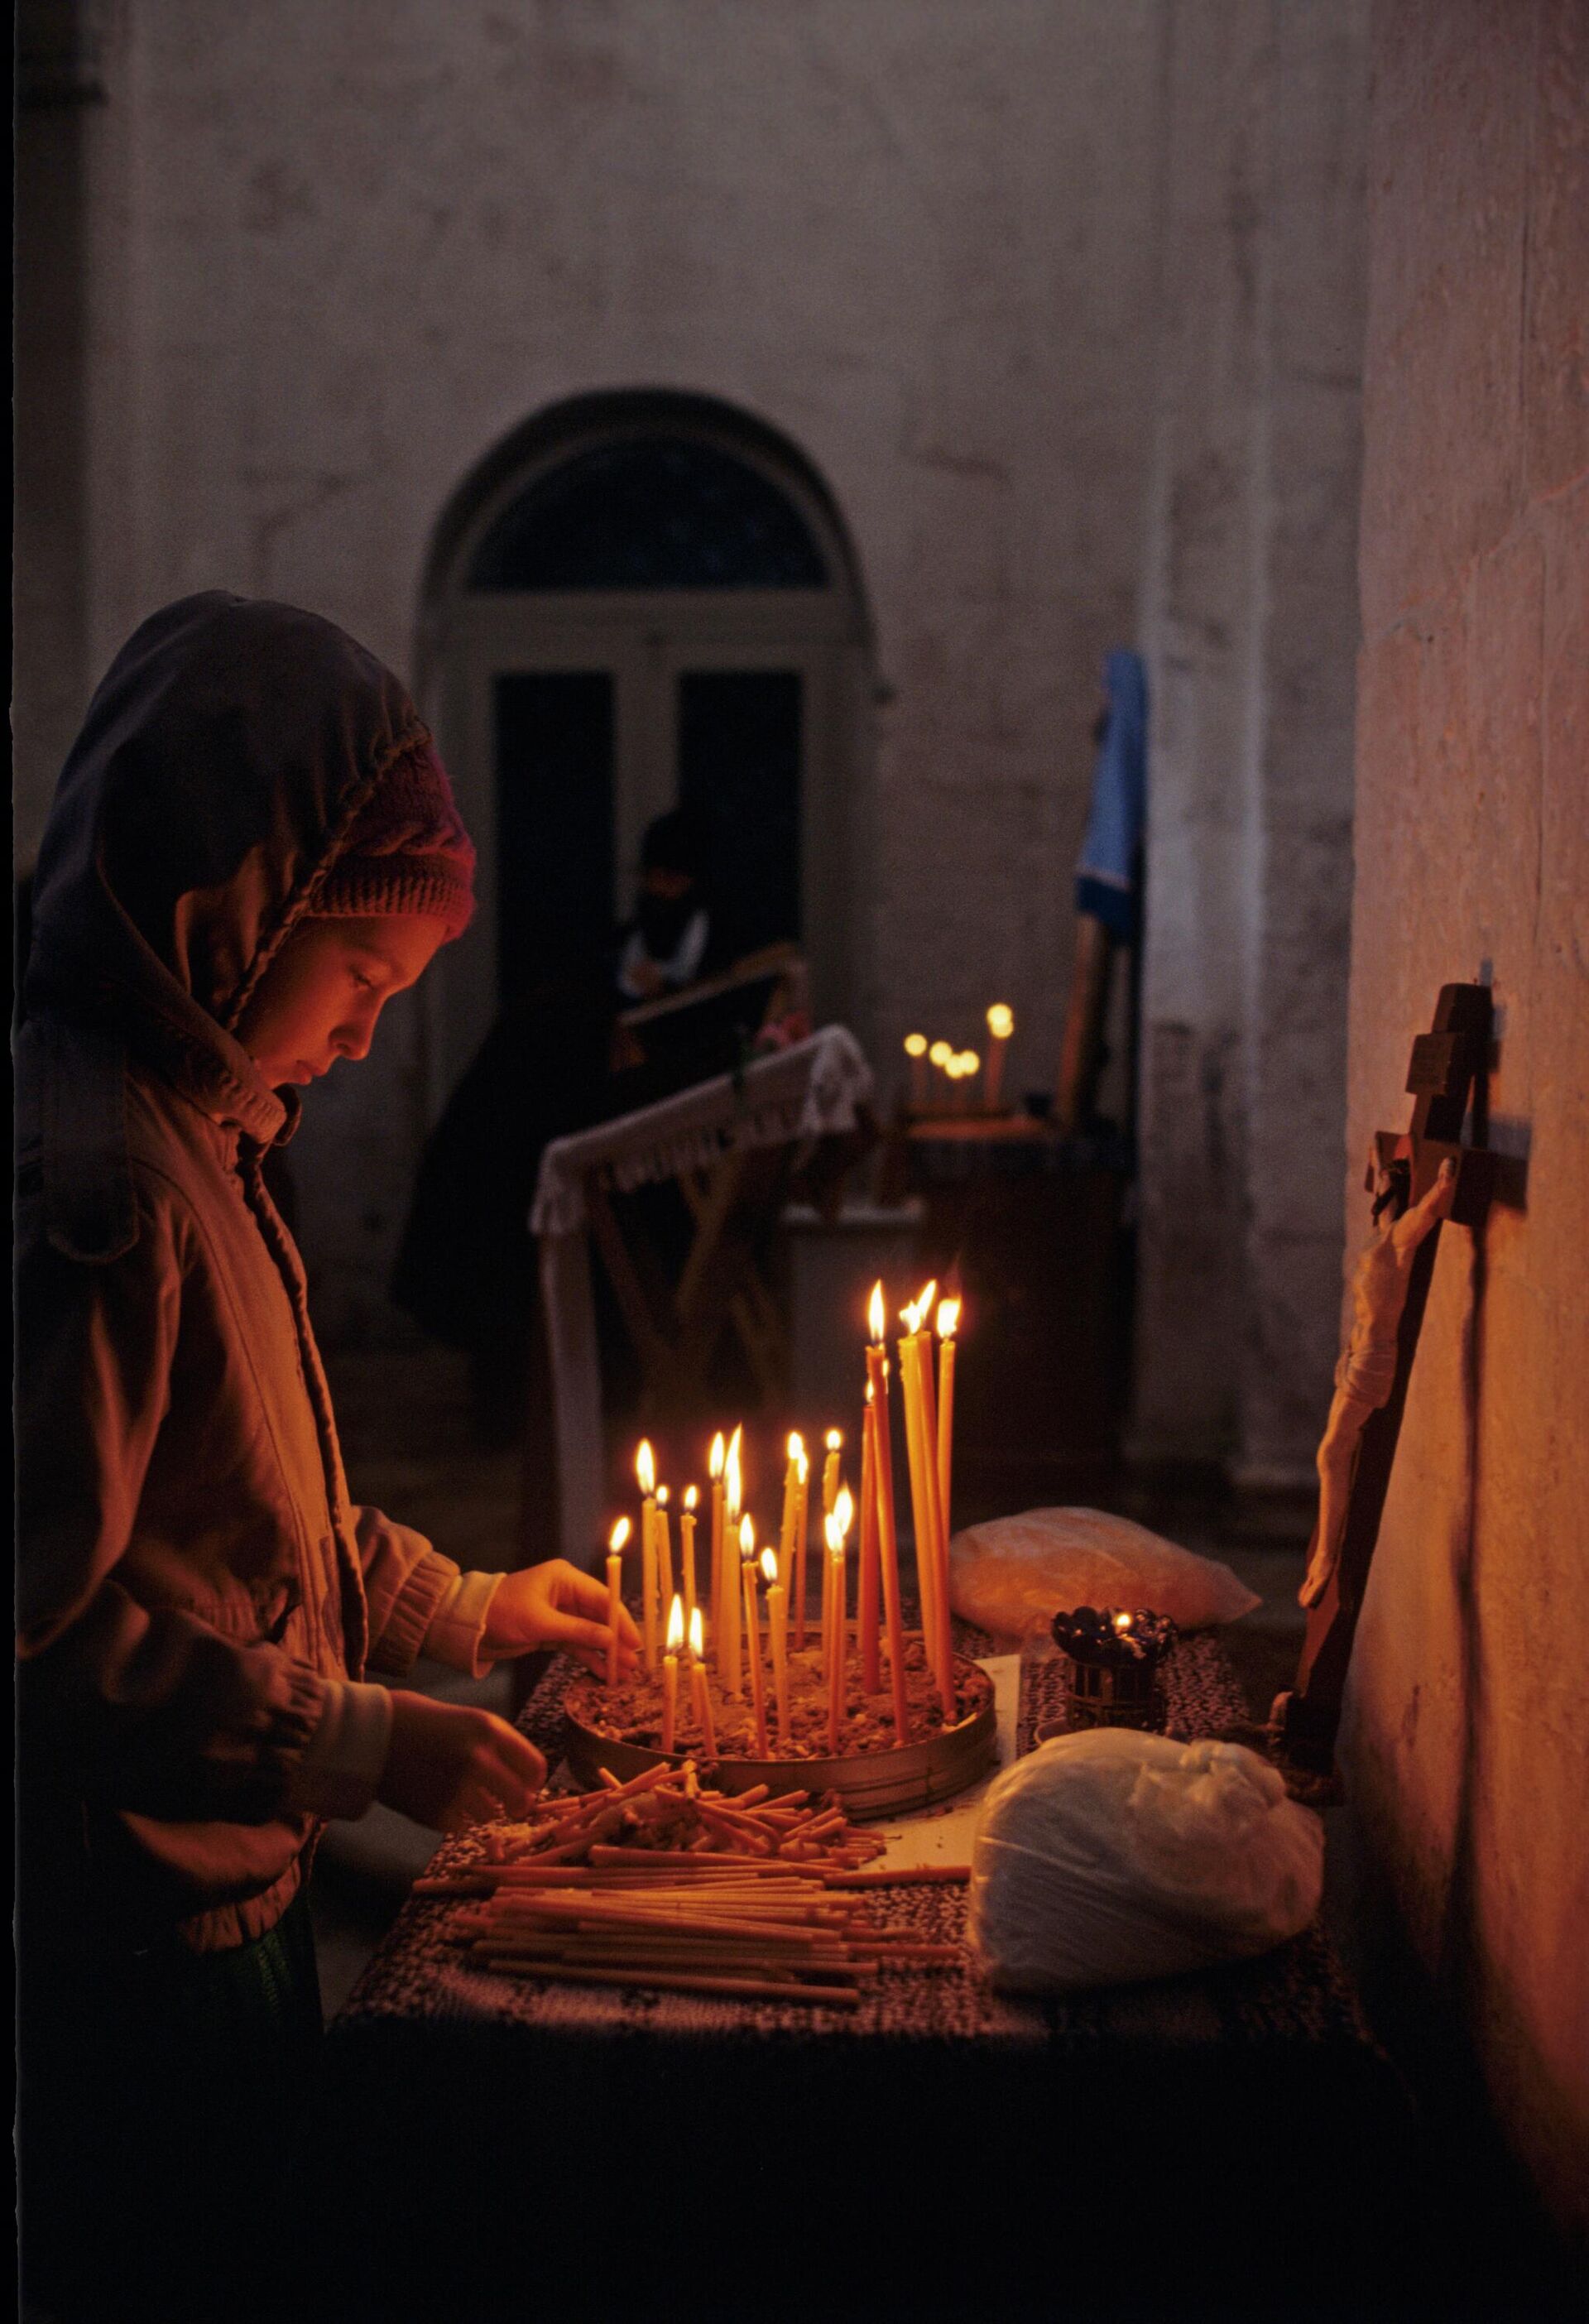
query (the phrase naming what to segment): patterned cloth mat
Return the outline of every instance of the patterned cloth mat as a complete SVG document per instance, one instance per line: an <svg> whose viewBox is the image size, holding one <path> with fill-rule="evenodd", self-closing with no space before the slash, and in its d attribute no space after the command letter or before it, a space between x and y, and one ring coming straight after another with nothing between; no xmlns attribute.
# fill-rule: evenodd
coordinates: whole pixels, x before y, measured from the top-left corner
<svg viewBox="0 0 1589 2324"><path fill-rule="evenodd" d="M454 1938L467 1902L411 1897L341 2012L332 2031L368 2032L380 2024L499 2024L508 2035L645 2034L656 2039L912 2041L1077 2052L1105 2043L1199 2048L1215 2039L1252 2043L1367 2043L1353 1995L1328 1941L1316 1927L1258 1960L1148 1985L1050 2000L995 1994L973 1960L950 1972L882 1971L852 2009L572 1985L541 1986L473 1966ZM1186 1740L1240 1723L1247 1715L1229 1658L1216 1634L1201 1631L1179 1638L1161 1665L1162 1731ZM889 1924L936 1942L964 1937L967 1894L959 1886L880 1888L870 1899ZM1064 1715L1063 1661L1026 1655L1022 1662L1017 1748L1024 1755L1039 1724ZM562 1695L577 1666L558 1656L527 1704L519 1723L555 1770L563 1748ZM465 1834L444 1841L430 1868L437 1872L467 1865L480 1853L480 1842ZM957 1645L975 1656L995 1649L986 1635L959 1625Z"/></svg>

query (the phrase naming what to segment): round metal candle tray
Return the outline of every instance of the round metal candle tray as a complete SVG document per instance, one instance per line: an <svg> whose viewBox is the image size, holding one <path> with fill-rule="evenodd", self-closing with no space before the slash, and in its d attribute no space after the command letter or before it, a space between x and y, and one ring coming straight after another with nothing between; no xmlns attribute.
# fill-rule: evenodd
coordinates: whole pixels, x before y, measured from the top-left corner
<svg viewBox="0 0 1589 2324"><path fill-rule="evenodd" d="M997 1759L997 1715L991 1692L984 1706L953 1727L908 1746L848 1757L706 1759L697 1752L670 1754L605 1736L567 1713L567 1756L571 1771L583 1784L595 1784L601 1768L625 1781L667 1761L680 1767L691 1757L714 1786L731 1795L765 1784L775 1794L800 1787L814 1795L836 1792L847 1817L858 1822L937 1804L965 1789L992 1769ZM974 1672L986 1684L986 1675L965 1657L956 1656L957 1674Z"/></svg>

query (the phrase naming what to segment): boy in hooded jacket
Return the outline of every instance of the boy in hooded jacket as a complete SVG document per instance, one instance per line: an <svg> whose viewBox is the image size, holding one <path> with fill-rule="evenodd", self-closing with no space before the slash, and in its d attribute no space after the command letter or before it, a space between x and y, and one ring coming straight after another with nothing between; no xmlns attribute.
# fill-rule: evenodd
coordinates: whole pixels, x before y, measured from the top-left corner
<svg viewBox="0 0 1589 2324"><path fill-rule="evenodd" d="M534 1747L491 1713L438 1703L401 1685L420 1653L479 1675L497 1658L554 1644L605 1666L605 1590L562 1561L507 1575L461 1572L414 1531L350 1501L298 1252L265 1185L264 1160L296 1128L299 1088L367 1050L381 1011L469 921L475 856L430 738L399 681L332 624L295 609L205 593L152 616L111 666L63 770L37 868L24 1021L16 1041L20 2155L23 2281L60 2316L237 2310L236 2249L273 2204L320 2028L304 1881L324 1818L358 1815L376 1799L438 1828L525 1809L546 1774ZM629 1668L637 1641L625 1614L620 1659Z"/></svg>

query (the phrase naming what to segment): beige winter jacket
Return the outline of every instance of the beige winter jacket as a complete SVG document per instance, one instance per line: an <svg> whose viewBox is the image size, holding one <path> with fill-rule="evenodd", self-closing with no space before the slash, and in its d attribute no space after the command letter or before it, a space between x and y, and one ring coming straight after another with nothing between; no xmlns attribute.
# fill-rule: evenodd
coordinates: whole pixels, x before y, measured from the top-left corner
<svg viewBox="0 0 1589 2324"><path fill-rule="evenodd" d="M298 1254L261 1178L264 1153L296 1126L296 1102L266 1088L228 1028L337 850L338 835L383 776L425 733L399 683L330 625L290 610L206 595L165 610L139 631L106 677L63 774L39 868L25 1023L17 1043L18 1597L24 1878L57 1886L62 1911L96 1914L129 1942L175 1932L199 1950L237 1943L267 1930L291 1902L319 1809L356 1811L369 1800L381 1754L380 1698L356 1685L367 1669L400 1677L423 1646L471 1661L485 1597L459 1619L457 1570L412 1531L350 1503ZM325 1741L363 1725L362 1772Z"/></svg>

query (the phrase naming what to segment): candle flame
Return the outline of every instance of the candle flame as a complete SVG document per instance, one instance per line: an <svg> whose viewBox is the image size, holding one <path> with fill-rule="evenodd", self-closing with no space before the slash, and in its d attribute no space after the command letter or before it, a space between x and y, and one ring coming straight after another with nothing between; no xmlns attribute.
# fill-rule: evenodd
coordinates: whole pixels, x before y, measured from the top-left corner
<svg viewBox="0 0 1589 2324"><path fill-rule="evenodd" d="M763 1549L760 1561L762 1573L769 1585L775 1585L778 1581L779 1569L777 1554L769 1546Z"/></svg>
<svg viewBox="0 0 1589 2324"><path fill-rule="evenodd" d="M649 1440L642 1438L637 1451L635 1465L636 1476L642 1493L649 1496L655 1490L655 1466L652 1448Z"/></svg>
<svg viewBox="0 0 1589 2324"><path fill-rule="evenodd" d="M1121 1612L1114 1617L1113 1626L1117 1633L1123 1633L1131 1629L1132 1619L1131 1612Z"/></svg>
<svg viewBox="0 0 1589 2324"><path fill-rule="evenodd" d="M686 1489L683 1499L683 1504L686 1510L692 1512L697 1508L699 1498L697 1488L692 1483Z"/></svg>
<svg viewBox="0 0 1589 2324"><path fill-rule="evenodd" d="M926 1037L919 1033L910 1033L904 1038L903 1047L905 1054L914 1059L927 1055L928 1046Z"/></svg>
<svg viewBox="0 0 1589 2324"><path fill-rule="evenodd" d="M908 1334L913 1337L920 1332L924 1320L930 1314L932 1305L937 1290L937 1278L930 1280L915 1303L908 1305L901 1311L901 1320L905 1323Z"/></svg>
<svg viewBox="0 0 1589 2324"><path fill-rule="evenodd" d="M971 1077L980 1069L981 1060L979 1054L970 1048L960 1053L960 1065L963 1077Z"/></svg>
<svg viewBox="0 0 1589 2324"><path fill-rule="evenodd" d="M827 1550L831 1554L840 1545L836 1542L836 1515L830 1512L824 1519L824 1536Z"/></svg>
<svg viewBox="0 0 1589 2324"><path fill-rule="evenodd" d="M743 1484L740 1456L741 1429L736 1427L728 1444L725 1462L725 1508L730 1520L738 1517L743 1502Z"/></svg>
<svg viewBox="0 0 1589 2324"><path fill-rule="evenodd" d="M804 1456L804 1440L799 1432L790 1432L787 1441L787 1451L789 1459L791 1464L799 1462Z"/></svg>
<svg viewBox="0 0 1589 2324"><path fill-rule="evenodd" d="M676 1593L672 1599L666 1631L665 1650L670 1654L676 1654L683 1642L685 1627L682 1598Z"/></svg>
<svg viewBox="0 0 1589 2324"><path fill-rule="evenodd" d="M723 1474L725 1460L725 1441L722 1432L718 1431L713 1438L708 1459L708 1477L714 1481L720 1480Z"/></svg>
<svg viewBox="0 0 1589 2324"><path fill-rule="evenodd" d="M945 1298L939 1302L937 1315L937 1330L940 1339L953 1339L957 1327L962 1302L957 1298Z"/></svg>
<svg viewBox="0 0 1589 2324"><path fill-rule="evenodd" d="M809 1472L809 1465L807 1454L802 1447L795 1461L797 1482L803 1488L807 1483Z"/></svg>
<svg viewBox="0 0 1589 2324"><path fill-rule="evenodd" d="M869 1378L865 1384L864 1392L864 1398L866 1406L871 1406L874 1404L874 1397L873 1385Z"/></svg>
<svg viewBox="0 0 1589 2324"><path fill-rule="evenodd" d="M952 1053L943 1061L942 1071L950 1081L958 1081L963 1075L964 1069L962 1058L958 1053Z"/></svg>
<svg viewBox="0 0 1589 2324"><path fill-rule="evenodd" d="M882 1282L880 1278L874 1285L869 1300L868 1314L870 1336L873 1345L881 1345L884 1338L885 1325L885 1312Z"/></svg>
<svg viewBox="0 0 1589 2324"><path fill-rule="evenodd" d="M836 1546L841 1549L854 1520L855 1511L855 1500L847 1486L841 1486L836 1497L832 1518L837 1534Z"/></svg>
<svg viewBox="0 0 1589 2324"><path fill-rule="evenodd" d="M612 1529L609 1538L609 1553L620 1554L628 1539L631 1530L631 1520L625 1516L618 1518Z"/></svg>
<svg viewBox="0 0 1589 2324"><path fill-rule="evenodd" d="M741 1519L739 1528L739 1542L742 1559L748 1561L753 1560L755 1539L753 1520L747 1512Z"/></svg>
<svg viewBox="0 0 1589 2324"><path fill-rule="evenodd" d="M836 1428L830 1428L827 1433L825 1438L826 1449L830 1452L836 1452L841 1449L843 1443L842 1432Z"/></svg>
<svg viewBox="0 0 1589 2324"><path fill-rule="evenodd" d="M690 1655L697 1662L704 1660L704 1626L701 1608L697 1605L690 1613L688 1624L688 1640Z"/></svg>
<svg viewBox="0 0 1589 2324"><path fill-rule="evenodd" d="M655 1497L659 1508L665 1508L669 1506L670 1489L665 1484L658 1487Z"/></svg>
<svg viewBox="0 0 1589 2324"><path fill-rule="evenodd" d="M946 1067L954 1053L947 1041L940 1039L932 1044L928 1053L930 1062L941 1068Z"/></svg>
<svg viewBox="0 0 1589 2324"><path fill-rule="evenodd" d="M995 1039L1007 1040L1012 1034L1014 1027L1013 1012L1007 1004L996 1003L990 1006L986 1012L986 1021L990 1033Z"/></svg>
<svg viewBox="0 0 1589 2324"><path fill-rule="evenodd" d="M930 1313L938 1289L938 1278L931 1278L919 1296L917 1304L919 1313L924 1316Z"/></svg>

